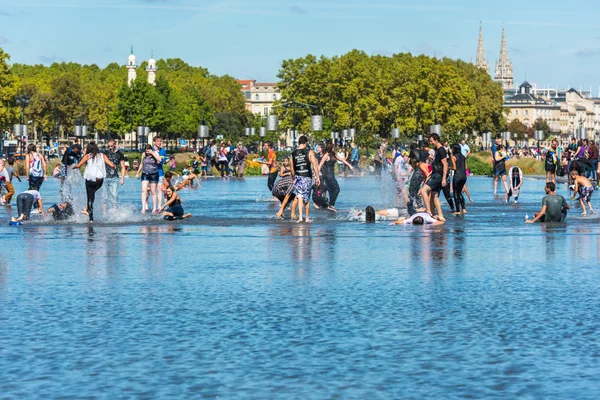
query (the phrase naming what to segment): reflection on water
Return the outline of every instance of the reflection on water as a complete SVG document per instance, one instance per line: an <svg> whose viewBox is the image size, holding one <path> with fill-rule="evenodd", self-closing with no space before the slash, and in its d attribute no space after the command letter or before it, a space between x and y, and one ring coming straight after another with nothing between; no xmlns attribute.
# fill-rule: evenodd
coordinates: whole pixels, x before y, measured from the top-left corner
<svg viewBox="0 0 600 400"><path fill-rule="evenodd" d="M2 253L0 260L0 361L0 393L6 398L28 398L32 392L42 398L106 397L111 398L398 398L410 396L417 398L593 398L596 392L598 316L600 312L600 226L595 219L570 219L567 224L523 225L523 215L538 210L543 184L528 180L518 207L493 200L490 180L471 180L468 187L476 201L465 218L451 218L442 226L391 226L385 223L367 224L323 212L315 212L312 225L273 219L273 204L254 201L264 194L265 180L247 179L243 181L206 181L198 191L182 191L185 207L195 215L192 220L167 222L150 216L111 224L31 224L18 228L0 226ZM376 180L341 179L340 210L361 209L377 202L380 191ZM139 192L131 181L122 196L130 210L136 210ZM6 210L0 210L0 220L7 222Z"/></svg>

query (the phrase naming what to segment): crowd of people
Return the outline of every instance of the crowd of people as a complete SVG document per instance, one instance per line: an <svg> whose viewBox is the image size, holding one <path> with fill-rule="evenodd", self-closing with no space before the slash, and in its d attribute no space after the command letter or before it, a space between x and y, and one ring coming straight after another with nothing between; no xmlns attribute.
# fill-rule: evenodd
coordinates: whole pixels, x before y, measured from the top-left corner
<svg viewBox="0 0 600 400"><path fill-rule="evenodd" d="M73 204L76 181L69 180L75 170L85 167L83 178L86 196L86 204L81 213L87 215L90 223L94 223L94 208L97 192L103 188L102 204L104 213L116 210L119 203L118 196L126 174L126 158L118 148L114 139L107 141L107 151L101 152L96 142L90 142L83 151L79 143L75 141L63 151L60 168L56 176L60 181L60 203L52 205L45 211L40 190L47 178L45 158L38 152L34 144L29 144L24 164L29 188L16 197L17 215L10 220L16 224L29 220L33 209L38 209L43 218L50 217L57 221L63 221L75 215ZM153 214L162 213L163 218L168 220L188 218L190 214L184 212L181 197L177 194L177 190L189 185L189 177L183 179L182 185L171 181L174 174L170 172L164 173L163 164L168 160L166 151L162 146L162 138L157 136L153 140L153 145L146 145L136 176L141 178L141 212L146 213L149 209L149 196L151 200ZM8 168L0 159L0 188L7 192L1 196L2 204L10 204L15 192L12 183L13 178L20 179L14 168L14 159L8 158Z"/></svg>
<svg viewBox="0 0 600 400"><path fill-rule="evenodd" d="M388 173L395 183L397 207L379 210L368 207L363 215L369 223L379 218L395 220L398 224L441 224L446 221L441 194L453 215L464 215L472 201L467 184L470 173L467 159L472 152L464 140L451 146L433 132L425 144L393 148L390 157L387 140L381 144L372 161L371 171L377 176ZM265 142L266 158L260 160L267 176L267 189L281 203L275 217L284 219L288 209L290 219L309 223L311 203L315 208L336 212L336 204L341 191L336 175L361 174L359 150L353 142L345 148L336 148L333 142L320 142L310 148L307 136L300 136L297 148L287 157L278 161L273 143ZM29 144L24 166L29 188L16 197L17 213L12 222L22 222L29 219L32 209L38 208L43 217L65 220L73 216L73 184L68 178L72 171L85 167L82 180L86 195L86 206L80 211L94 221L94 207L97 192L103 189L102 208L104 213L114 210L119 203L119 188L123 185L129 164L114 140L109 140L105 151L101 152L96 143L90 142L84 150L76 140L63 151L60 166L56 168L55 175L60 181L60 202L44 210L41 189L46 178L46 161L33 144ZM193 156L189 166L183 169L181 176L177 172L174 155L168 156L158 135L144 149L139 162L134 162L135 176L141 180L141 213L160 214L168 220L187 218L178 191L187 187L200 187L200 180L215 168L221 176L243 177L249 153L245 145L211 141ZM569 208L563 196L556 194L556 176L567 176L572 200L578 195L582 213L593 212L591 199L598 182L598 149L594 141L572 139L571 145L564 149L554 140L538 153L543 160L547 183L541 210L529 221L564 221ZM507 162L517 150L505 148L498 137L492 145L490 153L493 170L494 196L501 182L506 202L518 202L523 183L523 171L515 165L508 169ZM1 204L10 204L15 194L12 178L20 179L15 169L15 160L9 158L6 163L0 159L0 187L3 191ZM163 167L166 163L172 168L166 174Z"/></svg>

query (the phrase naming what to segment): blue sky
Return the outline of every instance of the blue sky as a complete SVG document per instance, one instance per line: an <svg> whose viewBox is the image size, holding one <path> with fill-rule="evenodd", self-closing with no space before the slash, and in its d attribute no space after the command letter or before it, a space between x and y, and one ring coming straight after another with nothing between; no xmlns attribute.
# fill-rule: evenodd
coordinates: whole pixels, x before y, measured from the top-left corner
<svg viewBox="0 0 600 400"><path fill-rule="evenodd" d="M390 54L401 52L421 53L475 61L479 23L483 24L486 55L492 67L498 57L503 23L506 31L509 52L517 83L527 79L539 86L582 87L586 90L593 86L594 95L598 95L600 76L600 2L593 0L570 2L551 0L455 1L443 0L405 1L399 0L301 0L296 1L238 0L84 0L0 0L0 46L11 55L12 62L49 64L54 61L69 61L104 66L111 62L125 63L132 44L139 61L149 59L152 50L156 58L178 57L193 65L206 66L212 73L268 81L274 81L282 59L300 57L308 53L331 56L357 48L371 54Z"/></svg>

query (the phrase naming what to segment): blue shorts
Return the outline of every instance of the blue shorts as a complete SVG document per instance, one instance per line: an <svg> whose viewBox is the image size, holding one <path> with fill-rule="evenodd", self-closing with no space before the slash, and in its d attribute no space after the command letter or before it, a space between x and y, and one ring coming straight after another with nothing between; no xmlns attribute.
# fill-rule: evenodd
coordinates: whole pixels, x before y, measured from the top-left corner
<svg viewBox="0 0 600 400"><path fill-rule="evenodd" d="M500 177L504 175L507 175L507 173L506 169L501 169L503 170L494 170L494 176L496 177Z"/></svg>
<svg viewBox="0 0 600 400"><path fill-rule="evenodd" d="M141 180L143 181L147 181L151 183L158 183L159 179L159 175L157 171L156 173L148 174L142 173Z"/></svg>

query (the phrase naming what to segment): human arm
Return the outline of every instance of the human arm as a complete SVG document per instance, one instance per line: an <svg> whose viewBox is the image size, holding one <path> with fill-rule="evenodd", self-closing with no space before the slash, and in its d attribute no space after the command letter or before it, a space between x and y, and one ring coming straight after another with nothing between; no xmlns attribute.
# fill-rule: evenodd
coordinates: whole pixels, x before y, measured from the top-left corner
<svg viewBox="0 0 600 400"><path fill-rule="evenodd" d="M139 177L140 172L141 173L143 166L143 160L142 158L142 162L139 163L138 171L136 173L136 178Z"/></svg>
<svg viewBox="0 0 600 400"><path fill-rule="evenodd" d="M87 163L88 158L89 158L88 154L87 154L82 157L82 158L78 163L72 166L73 169L77 169L81 167L86 161Z"/></svg>
<svg viewBox="0 0 600 400"><path fill-rule="evenodd" d="M104 162L110 167L114 169L116 169L116 168L115 164L112 163L105 154L101 153L103 158L104 158Z"/></svg>
<svg viewBox="0 0 600 400"><path fill-rule="evenodd" d="M419 169L421 170L425 177L425 182L428 178L429 180L430 173L429 169L426 163L419 163Z"/></svg>
<svg viewBox="0 0 600 400"><path fill-rule="evenodd" d="M451 157L451 159L453 167L452 169L456 170L456 158L453 154Z"/></svg>
<svg viewBox="0 0 600 400"><path fill-rule="evenodd" d="M38 156L40 159L42 167L44 179L46 179L47 175L47 174L46 170L47 166L45 159L42 155L38 153Z"/></svg>
<svg viewBox="0 0 600 400"><path fill-rule="evenodd" d="M290 171L292 179L296 178L295 177L295 170L294 166L293 157L290 156L289 161L290 159Z"/></svg>
<svg viewBox="0 0 600 400"><path fill-rule="evenodd" d="M28 177L29 175L29 173L30 157L28 153L25 158L25 169L26 173L25 176Z"/></svg>
<svg viewBox="0 0 600 400"><path fill-rule="evenodd" d="M318 164L313 150L310 150L309 155L309 159L313 168L313 170L318 171ZM320 180L318 172L316 175L315 173L315 182L318 187L320 184Z"/></svg>
<svg viewBox="0 0 600 400"><path fill-rule="evenodd" d="M354 170L353 166L349 163L347 161L344 157L344 159L340 158L336 155L336 159L339 161L340 161L347 166L352 170Z"/></svg>
<svg viewBox="0 0 600 400"><path fill-rule="evenodd" d="M399 217L397 220L390 224L393 225L397 225L404 224L404 221L407 219L404 217Z"/></svg>
<svg viewBox="0 0 600 400"><path fill-rule="evenodd" d="M122 158L120 162L121 168L121 175L120 184L123 185L124 183L124 179L126 172L125 162Z"/></svg>
<svg viewBox="0 0 600 400"><path fill-rule="evenodd" d="M448 163L446 159L444 158L442 159L443 171L442 182L442 187L445 187L447 182L446 179L448 171Z"/></svg>
<svg viewBox="0 0 600 400"><path fill-rule="evenodd" d="M519 182L520 180L519 185L517 185L516 189L520 189L521 185L522 187L523 181L523 174L521 169L519 169L519 179L520 177Z"/></svg>
<svg viewBox="0 0 600 400"><path fill-rule="evenodd" d="M151 153L154 158L155 158L158 163L159 163L163 160L162 159L158 152L153 150L152 149Z"/></svg>
<svg viewBox="0 0 600 400"><path fill-rule="evenodd" d="M285 170L287 169L282 165L280 168L279 175L281 177L289 176L290 174L290 172Z"/></svg>
<svg viewBox="0 0 600 400"><path fill-rule="evenodd" d="M161 212L165 209L176 200L179 196L177 193L174 193L171 197L163 206L159 211L160 212Z"/></svg>
<svg viewBox="0 0 600 400"><path fill-rule="evenodd" d="M541 210L532 220L527 220L526 223L534 223L536 222L544 216L547 210L547 207L544 203Z"/></svg>
<svg viewBox="0 0 600 400"><path fill-rule="evenodd" d="M46 216L45 209L44 211L43 203L41 197L38 199L38 203L39 209L42 215L42 218L45 218Z"/></svg>

